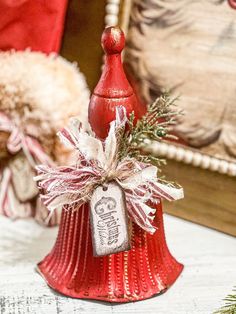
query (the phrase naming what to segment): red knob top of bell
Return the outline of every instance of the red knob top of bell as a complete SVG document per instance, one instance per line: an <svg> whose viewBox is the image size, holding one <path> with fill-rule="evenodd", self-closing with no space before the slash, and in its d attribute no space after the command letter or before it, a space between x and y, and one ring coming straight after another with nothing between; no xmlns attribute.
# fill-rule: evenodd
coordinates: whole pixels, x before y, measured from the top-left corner
<svg viewBox="0 0 236 314"><path fill-rule="evenodd" d="M106 138L109 128L109 123L115 119L115 108L118 106L125 106L128 116L133 110L137 119L145 112L145 108L139 103L135 94L125 74L121 60L121 53L125 45L125 37L123 31L117 27L108 27L103 32L101 41L105 54L105 62L101 77L92 95L89 106L89 121L93 130L99 138Z"/></svg>
<svg viewBox="0 0 236 314"><path fill-rule="evenodd" d="M125 44L125 39L124 32L118 27L107 27L104 31L102 35L101 42L103 49L106 54L117 54L121 53L124 48Z"/></svg>

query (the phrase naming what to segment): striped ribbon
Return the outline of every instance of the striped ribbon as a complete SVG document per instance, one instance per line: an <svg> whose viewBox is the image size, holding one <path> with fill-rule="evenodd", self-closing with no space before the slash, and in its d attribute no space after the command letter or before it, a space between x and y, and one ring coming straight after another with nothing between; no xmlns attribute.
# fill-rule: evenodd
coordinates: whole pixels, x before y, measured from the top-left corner
<svg viewBox="0 0 236 314"><path fill-rule="evenodd" d="M36 164L43 164L53 166L53 162L45 152L37 140L28 135L26 135L14 124L12 120L7 117L4 113L0 112L0 131L6 132L10 134L6 144L6 148L11 155L15 155L22 150L31 166L35 168ZM4 215L12 218L23 217L27 217L31 216L34 211L37 220L42 220L40 217L46 218L47 214L47 210L43 204L39 204L42 202L36 202L36 208L32 208L32 204L29 202L20 202L15 194L12 182L12 172L8 166L3 166L5 167L0 167L0 213ZM59 215L55 213L54 218L53 216L49 224L57 224L59 217L55 217Z"/></svg>
<svg viewBox="0 0 236 314"><path fill-rule="evenodd" d="M126 200L128 213L130 218L143 229L151 234L155 232L156 228L153 224L154 215L156 210L155 206L149 205L159 203L161 198L166 199L170 201L179 199L183 197L183 189L170 185L162 184L157 176L157 168L150 164L142 163L133 158L125 158L118 161L118 153L120 141L122 141L122 130L125 131L126 115L124 108L121 107L116 110L116 120L111 122L110 129L108 136L104 142L83 130L81 125L77 119L72 119L69 127L62 130L59 134L62 142L74 149L77 153L77 163L69 167L52 167L44 165L35 167L38 171L38 176L34 179L38 182L40 189L46 193L41 196L44 203L50 211L60 208L66 207L67 209L76 210L84 203L89 201L95 188L99 185L114 180L122 187Z"/></svg>

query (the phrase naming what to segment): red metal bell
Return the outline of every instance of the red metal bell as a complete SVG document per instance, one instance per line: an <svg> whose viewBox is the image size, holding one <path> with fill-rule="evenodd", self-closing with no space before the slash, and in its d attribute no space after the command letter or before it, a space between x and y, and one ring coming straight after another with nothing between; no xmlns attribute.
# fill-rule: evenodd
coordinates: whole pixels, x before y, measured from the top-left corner
<svg viewBox="0 0 236 314"><path fill-rule="evenodd" d="M183 265L177 262L170 253L167 246L164 233L162 208L161 204L155 205L157 210L154 224L159 228L153 235L148 234L132 222L131 250L102 257L93 257L91 233L89 221L89 209L87 203L75 212L69 211L63 211L57 239L52 251L38 265L38 269L49 285L57 291L70 297L103 300L111 302L125 302L141 300L163 292L173 284L183 269ZM99 138L105 138L109 128L109 122L115 118L115 107L119 105L125 106L128 113L134 110L138 118L145 110L138 101L125 75L122 65L120 55L125 41L123 32L118 27L110 27L105 29L102 38L102 44L106 54L105 66L100 80L92 96L89 109L89 122Z"/></svg>

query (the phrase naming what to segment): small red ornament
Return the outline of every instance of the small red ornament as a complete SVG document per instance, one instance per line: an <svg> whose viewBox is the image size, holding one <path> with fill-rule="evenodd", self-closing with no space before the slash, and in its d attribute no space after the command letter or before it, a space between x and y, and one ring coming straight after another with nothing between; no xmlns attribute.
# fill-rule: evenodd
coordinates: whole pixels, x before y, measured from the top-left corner
<svg viewBox="0 0 236 314"><path fill-rule="evenodd" d="M131 250L100 257L93 257L92 238L89 219L89 205L84 205L75 212L63 210L58 236L52 251L38 265L38 269L49 285L57 291L68 296L79 298L103 300L110 302L125 302L141 300L163 292L173 284L183 269L183 265L177 262L170 253L167 246L164 233L162 208L161 204L155 205L157 209L154 223L158 229L152 236L132 222L131 241ZM121 53L125 41L123 32L118 27L110 27L105 29L102 38L102 44L106 54L105 65L101 78L91 98L89 110L89 121L98 138L106 138L109 128L109 124L115 117L115 107L121 105L125 107L128 114L134 110L136 117L140 117L145 111L138 101L125 75L121 61Z"/></svg>

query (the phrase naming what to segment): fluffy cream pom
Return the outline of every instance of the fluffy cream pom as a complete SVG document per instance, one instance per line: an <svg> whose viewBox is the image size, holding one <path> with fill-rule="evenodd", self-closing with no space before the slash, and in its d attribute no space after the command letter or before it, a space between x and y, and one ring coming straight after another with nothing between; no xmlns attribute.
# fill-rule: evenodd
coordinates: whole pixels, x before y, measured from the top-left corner
<svg viewBox="0 0 236 314"><path fill-rule="evenodd" d="M18 133L27 135L36 139L41 145L43 149L55 162L64 164L69 163L72 156L70 151L65 149L57 137L57 132L68 123L68 119L72 116L77 116L82 123L87 124L87 114L89 99L89 92L84 77L79 71L76 65L72 64L61 57L54 54L48 56L42 53L28 51L18 52L0 52L0 112L9 117L15 126L17 126ZM10 153L8 148L10 134L3 128L0 132L0 213L12 218L33 216L39 222L45 224L54 225L58 223L60 218L60 212L55 211L51 217L45 221L45 219L48 215L48 211L42 204L39 199L38 193L33 177L35 173L28 163L26 156L20 151L15 155Z"/></svg>
<svg viewBox="0 0 236 314"><path fill-rule="evenodd" d="M86 124L87 118L87 109L89 101L89 91L84 77L79 71L76 65L69 62L63 58L54 54L48 56L42 53L36 52L26 51L20 52L0 52L0 111L6 113L24 132L25 126L30 131L31 135L37 138L47 153L56 159L60 154L61 147L56 138L56 132L66 124L69 117L74 116L78 116L81 121Z"/></svg>

